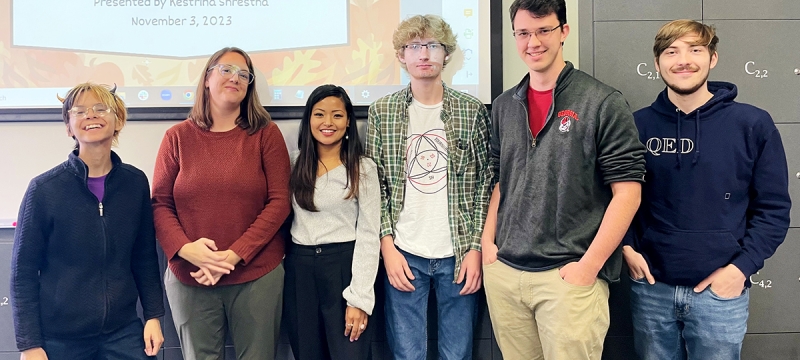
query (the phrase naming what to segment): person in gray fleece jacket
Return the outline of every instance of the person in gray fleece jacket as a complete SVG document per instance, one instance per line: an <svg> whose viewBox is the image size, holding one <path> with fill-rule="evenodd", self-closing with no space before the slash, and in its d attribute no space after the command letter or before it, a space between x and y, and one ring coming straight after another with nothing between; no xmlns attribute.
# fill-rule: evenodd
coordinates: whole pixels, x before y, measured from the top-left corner
<svg viewBox="0 0 800 360"><path fill-rule="evenodd" d="M569 31L564 0L515 0L510 9L518 53L530 70L518 85L499 96L492 105L491 166L496 180L482 241L485 287L493 328L504 358L539 358L600 359L605 335L609 326L608 282L618 281L622 259L619 245L639 205L644 174L644 147L640 142L631 111L621 93L575 68L563 59L562 47Z"/></svg>

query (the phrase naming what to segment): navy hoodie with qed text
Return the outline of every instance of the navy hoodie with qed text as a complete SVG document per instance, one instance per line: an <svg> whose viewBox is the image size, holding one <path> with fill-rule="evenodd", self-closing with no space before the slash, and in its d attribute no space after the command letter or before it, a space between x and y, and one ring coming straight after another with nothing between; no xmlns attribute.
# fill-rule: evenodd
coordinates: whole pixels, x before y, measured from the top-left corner
<svg viewBox="0 0 800 360"><path fill-rule="evenodd" d="M655 280L672 285L695 286L718 268L733 264L747 277L758 271L784 240L789 226L791 201L788 192L788 169L780 135L770 115L764 110L734 101L738 91L734 84L723 82L708 82L708 90L714 95L707 103L688 114L683 113L669 99L665 88L653 104L634 113L641 141L646 147L646 174L641 206L623 242L643 255Z"/></svg>

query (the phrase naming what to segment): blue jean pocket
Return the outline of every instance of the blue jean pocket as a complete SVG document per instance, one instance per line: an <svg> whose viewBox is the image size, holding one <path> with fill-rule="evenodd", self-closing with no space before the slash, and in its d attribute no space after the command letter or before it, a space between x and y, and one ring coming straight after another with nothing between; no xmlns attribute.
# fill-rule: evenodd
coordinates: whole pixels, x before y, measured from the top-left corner
<svg viewBox="0 0 800 360"><path fill-rule="evenodd" d="M639 279L635 279L629 275L628 277L632 283L643 285L651 285L646 281L646 277L641 278Z"/></svg>
<svg viewBox="0 0 800 360"><path fill-rule="evenodd" d="M745 295L748 290L746 287L744 288L740 294L734 297L730 298L723 297L719 295L712 290L710 284L707 290L711 298L721 301L728 301L735 300L739 299Z"/></svg>

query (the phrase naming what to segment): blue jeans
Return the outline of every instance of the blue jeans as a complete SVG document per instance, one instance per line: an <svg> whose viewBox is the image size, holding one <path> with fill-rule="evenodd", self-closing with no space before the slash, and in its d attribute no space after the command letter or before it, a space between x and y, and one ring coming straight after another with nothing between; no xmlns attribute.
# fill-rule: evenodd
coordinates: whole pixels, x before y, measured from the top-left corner
<svg viewBox="0 0 800 360"><path fill-rule="evenodd" d="M459 294L464 284L454 284L455 257L440 259L426 259L400 250L406 259L415 279L410 281L415 288L414 292L402 292L391 286L385 277L386 299L385 306L387 337L390 348L396 360L426 360L428 339L427 326L428 299L432 286L436 295L438 322L438 345L439 359L452 360L472 359L473 333L477 310L476 308L477 294L463 296Z"/></svg>
<svg viewBox="0 0 800 360"><path fill-rule="evenodd" d="M748 313L749 289L745 289L740 296L729 299L718 296L709 287L701 293L695 293L693 287L681 286L673 286L657 282L652 286L644 280L631 280L631 305L634 330L634 341L637 354L644 360L701 360L719 360L740 359L742 341L746 332Z"/></svg>
<svg viewBox="0 0 800 360"><path fill-rule="evenodd" d="M138 319L112 333L95 337L75 340L61 339L45 339L43 347L49 360L138 360L153 359L157 357L148 357L144 351L143 323Z"/></svg>

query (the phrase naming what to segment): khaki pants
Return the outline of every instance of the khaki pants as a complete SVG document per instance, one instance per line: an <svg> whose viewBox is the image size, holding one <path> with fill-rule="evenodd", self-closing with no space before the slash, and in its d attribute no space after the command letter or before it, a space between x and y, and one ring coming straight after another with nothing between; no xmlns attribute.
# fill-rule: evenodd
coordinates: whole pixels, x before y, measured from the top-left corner
<svg viewBox="0 0 800 360"><path fill-rule="evenodd" d="M558 360L601 359L603 344L609 325L608 284L604 281L599 279L591 286L578 286L567 283L560 277L558 269L539 272L528 272L515 269L499 261L484 266L485 291L492 324L496 338L504 359L509 360L528 360L535 359Z"/></svg>
<svg viewBox="0 0 800 360"><path fill-rule="evenodd" d="M165 287L176 329L179 337L184 359L201 360L224 360L226 331L230 332L238 360L274 360L279 336L282 309L284 270L282 264L256 280L241 284L212 287L185 286L177 279L170 269L165 270Z"/></svg>

